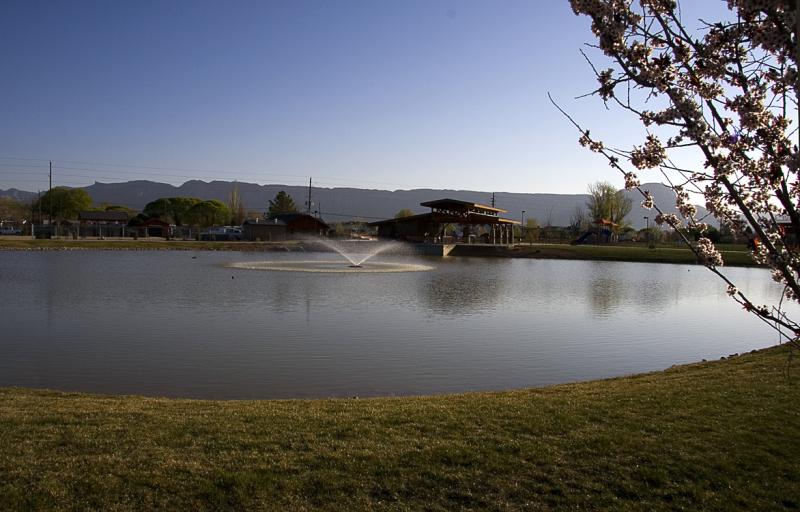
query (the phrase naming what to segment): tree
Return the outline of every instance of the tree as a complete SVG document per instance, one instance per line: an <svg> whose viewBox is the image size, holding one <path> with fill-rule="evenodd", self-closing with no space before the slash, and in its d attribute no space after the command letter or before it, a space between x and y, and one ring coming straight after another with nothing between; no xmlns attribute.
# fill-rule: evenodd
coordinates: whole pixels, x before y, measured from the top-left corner
<svg viewBox="0 0 800 512"><path fill-rule="evenodd" d="M291 196L284 191L279 191L276 195L274 199L269 201L268 217L287 213L296 213L297 209L294 201Z"/></svg>
<svg viewBox="0 0 800 512"><path fill-rule="evenodd" d="M175 197L170 198L171 210L171 215L176 225L181 226L185 224L193 224L192 219L189 218L189 211L196 205L202 201L201 199L190 197Z"/></svg>
<svg viewBox="0 0 800 512"><path fill-rule="evenodd" d="M13 198L3 196L5 197L0 197L0 221L13 221L17 222L29 219L31 211L30 207Z"/></svg>
<svg viewBox="0 0 800 512"><path fill-rule="evenodd" d="M88 210L92 203L92 199L86 190L79 188L71 188L59 186L45 192L34 204L34 209L41 207L42 214L52 215L53 219L76 219L79 212Z"/></svg>
<svg viewBox="0 0 800 512"><path fill-rule="evenodd" d="M227 205L218 200L208 200L206 201L201 201L195 204L186 212L185 217L190 223L204 227L227 224L231 217L231 212Z"/></svg>
<svg viewBox="0 0 800 512"><path fill-rule="evenodd" d="M649 244L654 244L661 241L664 236L664 232L657 226L650 226L652 227L640 229L637 233L638 238L643 241L647 242Z"/></svg>
<svg viewBox="0 0 800 512"><path fill-rule="evenodd" d="M146 204L142 212L146 216L150 218L156 218L165 222L173 223L172 214L172 208L170 198L160 198Z"/></svg>
<svg viewBox="0 0 800 512"><path fill-rule="evenodd" d="M169 198L160 198L149 203L145 207L142 213L151 218L156 218L162 221L180 226L191 223L191 220L187 218L188 211L203 200L197 198L181 197L173 197Z"/></svg>
<svg viewBox="0 0 800 512"><path fill-rule="evenodd" d="M607 182L598 182L588 187L589 197L586 206L592 221L603 220L608 220L616 224L621 228L625 225L627 216L630 212L632 208L632 201L622 190L618 190L611 184Z"/></svg>
<svg viewBox="0 0 800 512"><path fill-rule="evenodd" d="M134 217L138 214L134 209L121 205L112 204L106 203L101 203L98 209L99 211L114 212L122 212L126 213L129 219Z"/></svg>
<svg viewBox="0 0 800 512"><path fill-rule="evenodd" d="M246 217L246 213L244 205L241 199L238 182L234 182L232 189L229 196L228 207L231 213L231 219L230 221L232 225L241 225L244 221Z"/></svg>
<svg viewBox="0 0 800 512"><path fill-rule="evenodd" d="M414 215L412 210L411 210L407 208L403 208L396 213L394 217L396 219L407 217Z"/></svg>
<svg viewBox="0 0 800 512"><path fill-rule="evenodd" d="M642 194L644 207L656 209L655 223L670 226L695 253L699 261L726 282L728 295L775 328L795 346L800 346L800 325L781 308L783 301L773 305L756 305L722 272L723 258L708 235L692 240L690 229L704 233L708 228L690 201L692 197L702 198L708 211L737 236L751 236L753 259L772 268L773 279L784 285L784 298L796 302L800 300L800 213L797 206L800 193L800 156L797 143L798 71L797 63L800 41L800 15L796 0L756 2L749 0L728 0L729 18L714 22L699 21L696 28L684 21L675 0L642 1L635 5L629 0L570 0L574 13L590 17L597 47L611 67L600 70L589 60L599 84L593 93L609 104L630 112L647 129L644 142L629 149L609 148L556 105L582 134L579 143L604 156L612 167L623 173L626 187ZM641 188L637 172L657 169L675 189L678 216L655 204L649 192Z"/></svg>
<svg viewBox="0 0 800 512"><path fill-rule="evenodd" d="M576 206L571 216L570 217L569 226L573 236L577 236L589 229L591 221L588 214L583 206Z"/></svg>
<svg viewBox="0 0 800 512"><path fill-rule="evenodd" d="M527 219L526 218L526 222L524 232L524 237L525 241L530 242L538 241L540 233L540 226L538 220L532 217Z"/></svg>

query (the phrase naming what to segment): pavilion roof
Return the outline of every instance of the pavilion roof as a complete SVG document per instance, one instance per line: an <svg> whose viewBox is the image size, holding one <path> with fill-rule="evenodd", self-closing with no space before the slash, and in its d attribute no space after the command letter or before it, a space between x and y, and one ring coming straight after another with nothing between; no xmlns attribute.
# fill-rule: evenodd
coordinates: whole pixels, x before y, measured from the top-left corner
<svg viewBox="0 0 800 512"><path fill-rule="evenodd" d="M483 224L508 224L515 225L521 222L513 220L502 218L495 215L488 215L476 213L471 213L466 216L455 216L440 212L426 213L397 218L388 219L369 223L368 226L377 226L391 224L401 224L421 221L426 222L462 224L480 225Z"/></svg>
<svg viewBox="0 0 800 512"><path fill-rule="evenodd" d="M507 210L505 210L482 204L447 198L420 203L421 206L429 207L434 209L453 210L470 210L474 212L479 212L491 214L507 213Z"/></svg>
<svg viewBox="0 0 800 512"><path fill-rule="evenodd" d="M593 223L602 226L606 226L617 227L620 225L607 219L596 219Z"/></svg>

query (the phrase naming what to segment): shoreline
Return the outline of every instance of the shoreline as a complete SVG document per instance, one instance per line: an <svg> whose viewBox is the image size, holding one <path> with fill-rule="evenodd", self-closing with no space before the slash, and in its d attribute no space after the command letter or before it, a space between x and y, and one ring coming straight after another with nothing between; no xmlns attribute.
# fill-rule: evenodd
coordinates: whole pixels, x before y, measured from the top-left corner
<svg viewBox="0 0 800 512"><path fill-rule="evenodd" d="M17 239L13 237L0 238L0 251L60 251L83 250L112 251L157 251L166 250L191 251L285 252L303 252L308 250L330 252L323 244L311 241L251 242L246 241L218 242L211 241L110 239L106 240L45 240ZM513 246L469 245L460 245L451 253L451 257L480 257L583 260L688 264L699 265L689 249L672 247L657 247L653 249L643 246L617 245L594 245L538 244L528 245L518 244ZM723 248L721 252L726 266L756 267L767 268L754 263L749 252L745 250L732 250Z"/></svg>
<svg viewBox="0 0 800 512"><path fill-rule="evenodd" d="M521 393L547 390L552 388L599 384L607 382L661 375L671 371L730 361L742 357L787 349L789 345L783 344L750 350L746 352L729 354L716 359L706 359L685 363L675 364L662 369L584 380L569 381L532 387L514 388L495 390L477 390L420 394L338 396L267 398L208 398L127 393L108 393L50 388L43 388L20 386L0 386L0 399L5 393L12 392L67 396L71 397L123 399L140 400L146 401L216 403L245 403L302 402L390 400L443 399L454 397L462 397Z"/></svg>
<svg viewBox="0 0 800 512"><path fill-rule="evenodd" d="M0 508L6 510L119 509L286 509L373 510L377 508L446 510L457 509L574 509L670 510L679 509L756 510L800 507L796 491L800 457L800 418L795 405L800 382L785 373L788 349L784 344L720 361L694 363L638 375L520 390L444 395L355 399L275 400L193 400L69 393L0 387L0 438L5 442L0 462Z"/></svg>

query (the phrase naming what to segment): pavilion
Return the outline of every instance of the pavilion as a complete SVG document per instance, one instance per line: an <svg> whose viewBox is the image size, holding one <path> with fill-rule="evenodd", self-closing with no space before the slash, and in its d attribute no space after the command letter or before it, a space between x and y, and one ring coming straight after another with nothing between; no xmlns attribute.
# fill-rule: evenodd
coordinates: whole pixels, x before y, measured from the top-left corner
<svg viewBox="0 0 800 512"><path fill-rule="evenodd" d="M446 238L444 228L449 224L461 226L463 234L461 240L469 244L482 230L481 242L492 244L513 244L513 226L521 223L513 220L500 217L499 214L508 212L505 210L471 202L452 199L440 199L419 204L432 210L427 213L373 222L368 225L378 228L378 237L399 239L416 242L443 243L456 242Z"/></svg>

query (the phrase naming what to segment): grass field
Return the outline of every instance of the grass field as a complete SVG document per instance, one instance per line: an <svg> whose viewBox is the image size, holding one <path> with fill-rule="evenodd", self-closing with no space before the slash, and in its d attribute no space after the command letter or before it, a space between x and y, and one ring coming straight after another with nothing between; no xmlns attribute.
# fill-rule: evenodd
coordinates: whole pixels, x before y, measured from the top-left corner
<svg viewBox="0 0 800 512"><path fill-rule="evenodd" d="M644 375L529 390L427 397L272 401L201 401L90 395L16 389L0 389L0 510L247 510L456 510L772 510L800 508L800 423L798 369L787 369L787 349L777 348L714 362L695 364Z"/></svg>
<svg viewBox="0 0 800 512"><path fill-rule="evenodd" d="M673 247L658 247L651 249L645 246L617 245L581 245L551 244L540 244L536 245L522 245L516 246L513 252L514 256L521 257L552 259L573 259L619 261L652 262L690 264L696 263L695 257L691 251L685 248ZM721 250L725 265L732 266L755 266L750 254L744 247L734 246Z"/></svg>
<svg viewBox="0 0 800 512"><path fill-rule="evenodd" d="M107 239L103 240L91 239L31 239L27 237L0 237L0 250L144 250L209 250L232 251L260 251L279 250L300 244L292 241L282 242L227 242L179 240L166 240L162 238L144 239Z"/></svg>

